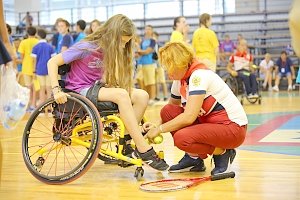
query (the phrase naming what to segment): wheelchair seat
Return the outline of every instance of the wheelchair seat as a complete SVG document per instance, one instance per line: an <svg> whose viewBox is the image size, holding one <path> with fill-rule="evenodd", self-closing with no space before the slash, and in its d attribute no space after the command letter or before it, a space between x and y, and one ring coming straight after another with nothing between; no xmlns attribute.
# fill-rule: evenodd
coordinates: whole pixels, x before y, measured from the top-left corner
<svg viewBox="0 0 300 200"><path fill-rule="evenodd" d="M106 101L98 101L96 106L97 110L100 112L100 116L107 116L112 114L116 114L119 113L118 105L112 102ZM78 93L72 90L66 88L62 88L63 92L70 93L70 92L78 94ZM60 80L59 83L61 85L62 80Z"/></svg>

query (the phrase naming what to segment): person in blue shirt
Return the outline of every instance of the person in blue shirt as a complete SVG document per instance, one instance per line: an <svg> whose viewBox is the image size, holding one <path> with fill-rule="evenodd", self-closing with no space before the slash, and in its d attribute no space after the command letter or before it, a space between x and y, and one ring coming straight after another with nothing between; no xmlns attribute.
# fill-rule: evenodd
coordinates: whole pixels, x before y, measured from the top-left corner
<svg viewBox="0 0 300 200"><path fill-rule="evenodd" d="M73 38L69 33L70 24L69 23L67 20L61 19L58 23L57 28L58 26L58 31L60 35L58 38L56 53L60 53L66 50L73 45Z"/></svg>
<svg viewBox="0 0 300 200"><path fill-rule="evenodd" d="M5 47L0 38L0 65L6 64L12 61L11 57Z"/></svg>
<svg viewBox="0 0 300 200"><path fill-rule="evenodd" d="M85 35L84 31L86 27L86 22L83 20L78 20L76 24L76 31L77 33L73 36L74 42L75 43L77 43L78 42L86 37L86 33Z"/></svg>
<svg viewBox="0 0 300 200"><path fill-rule="evenodd" d="M54 26L54 31L56 31L56 32L53 36L51 41L52 45L55 50L55 52L58 52L58 40L59 42L62 38L62 35L59 33L58 28L59 30L58 23L59 22L65 20L62 18L57 18Z"/></svg>
<svg viewBox="0 0 300 200"><path fill-rule="evenodd" d="M17 80L20 81L22 68L22 62L21 55L18 51L17 53L17 50L19 47L21 41L20 38L16 38L15 40L14 38L13 44L14 42L14 46L16 50L15 50L17 55L15 56L17 56L16 59L16 64L18 73L18 77Z"/></svg>
<svg viewBox="0 0 300 200"><path fill-rule="evenodd" d="M153 28L150 24L145 27L145 36L142 41L141 44L141 49L137 51L141 57L140 58L139 63L140 63L142 67L143 77L145 89L149 95L149 105L152 105L156 96L156 85L155 74L156 64L152 57L153 57L153 53L155 49L156 43L154 39L152 38L153 34Z"/></svg>
<svg viewBox="0 0 300 200"><path fill-rule="evenodd" d="M34 46L32 52L31 56L33 57L35 69L35 73L40 85L39 95L40 99L40 102L44 102L46 99L51 97L51 87L50 78L48 75L47 63L50 58L55 55L55 53L54 49L51 44L47 43L46 38L47 32L43 29L39 29L37 33L38 37L40 40L38 44Z"/></svg>
<svg viewBox="0 0 300 200"><path fill-rule="evenodd" d="M9 36L9 40L11 44L12 46L13 44L12 31L11 26L8 24L6 24L7 31Z"/></svg>
<svg viewBox="0 0 300 200"><path fill-rule="evenodd" d="M287 55L286 51L282 51L281 54L281 55L276 62L275 75L276 73L275 85L273 88L274 91L278 92L279 90L280 79L283 77L287 77L288 81L288 91L291 91L292 89L292 79L295 78L295 72L294 70L292 61L287 57Z"/></svg>

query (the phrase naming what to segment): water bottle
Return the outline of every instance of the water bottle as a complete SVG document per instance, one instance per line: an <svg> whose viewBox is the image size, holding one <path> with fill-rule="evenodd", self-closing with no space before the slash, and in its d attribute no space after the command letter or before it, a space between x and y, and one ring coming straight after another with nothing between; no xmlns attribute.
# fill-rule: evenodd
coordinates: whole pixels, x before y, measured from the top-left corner
<svg viewBox="0 0 300 200"><path fill-rule="evenodd" d="M22 101L18 99L16 99L11 102L3 107L3 110L5 114L5 118L3 122L3 126L8 129L12 129L16 127L17 123L22 119L26 112L26 104Z"/></svg>

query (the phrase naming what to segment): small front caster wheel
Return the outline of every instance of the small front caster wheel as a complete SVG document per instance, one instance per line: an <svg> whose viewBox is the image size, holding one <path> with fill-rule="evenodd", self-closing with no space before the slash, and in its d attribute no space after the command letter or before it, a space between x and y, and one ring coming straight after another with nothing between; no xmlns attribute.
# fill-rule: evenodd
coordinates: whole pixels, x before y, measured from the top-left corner
<svg viewBox="0 0 300 200"><path fill-rule="evenodd" d="M134 176L137 180L141 180L142 176L143 178L144 173L144 169L141 167L137 167L135 171Z"/></svg>

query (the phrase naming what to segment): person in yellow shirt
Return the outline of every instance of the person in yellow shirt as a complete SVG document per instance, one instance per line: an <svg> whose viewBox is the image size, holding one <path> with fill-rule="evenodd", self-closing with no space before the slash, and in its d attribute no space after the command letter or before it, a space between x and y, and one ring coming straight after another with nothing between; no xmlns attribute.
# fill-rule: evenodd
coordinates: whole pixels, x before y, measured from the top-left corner
<svg viewBox="0 0 300 200"><path fill-rule="evenodd" d="M170 40L171 42L176 41L180 41L189 42L188 39L188 35L189 27L187 23L186 24L186 20L183 16L179 16L174 19L173 30L174 30L171 35Z"/></svg>
<svg viewBox="0 0 300 200"><path fill-rule="evenodd" d="M299 24L300 18L300 14L299 10L300 6L300 1L298 0L294 0L293 3L292 7L289 14L289 25L292 42L292 45L297 56L300 57L300 22Z"/></svg>
<svg viewBox="0 0 300 200"><path fill-rule="evenodd" d="M27 30L28 38L21 41L18 51L20 54L22 62L22 72L21 70L24 79L24 83L26 87L27 87L31 90L29 111L33 111L36 105L36 97L35 92L33 86L33 79L35 71L33 64L33 59L31 56L32 50L34 46L38 43L38 39L36 37L35 39L36 29L35 27L28 27Z"/></svg>
<svg viewBox="0 0 300 200"><path fill-rule="evenodd" d="M209 29L212 23L210 14L205 13L200 16L199 20L200 24L199 22L200 27L194 32L192 42L193 48L195 49L197 58L212 70L215 72L216 70L217 57L219 48L219 43L216 35L215 32Z"/></svg>
<svg viewBox="0 0 300 200"><path fill-rule="evenodd" d="M297 56L300 58L300 23L299 25L300 18L300 14L299 10L300 6L300 1L298 0L294 0L293 3L293 4L289 13L289 27L291 36L291 40L293 48ZM296 83L299 84L300 82L300 69L298 69L298 74L296 79Z"/></svg>

